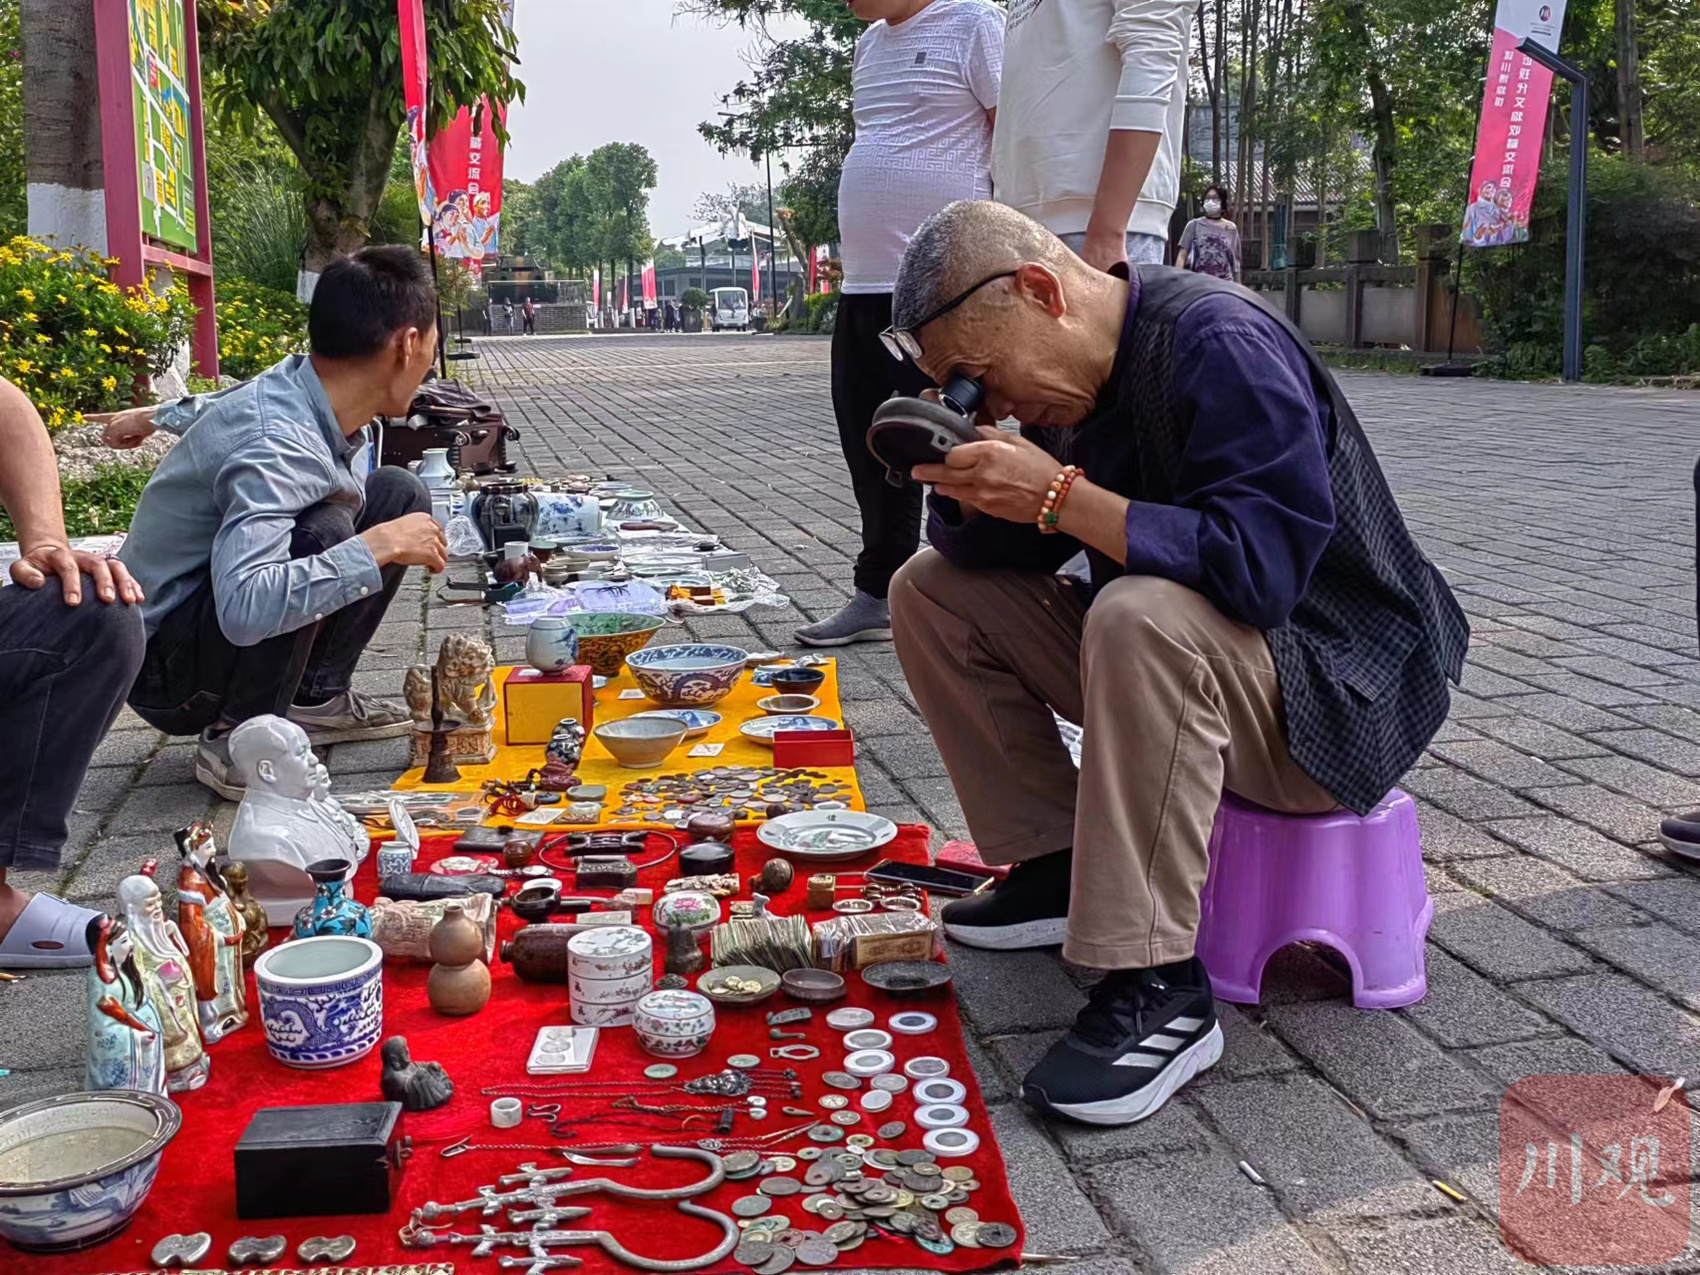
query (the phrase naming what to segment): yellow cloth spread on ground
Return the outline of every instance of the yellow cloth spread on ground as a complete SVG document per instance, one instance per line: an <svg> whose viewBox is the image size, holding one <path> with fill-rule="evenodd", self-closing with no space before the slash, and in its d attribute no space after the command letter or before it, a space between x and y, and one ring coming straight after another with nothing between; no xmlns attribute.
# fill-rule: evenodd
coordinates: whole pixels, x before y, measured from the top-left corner
<svg viewBox="0 0 1700 1275"><path fill-rule="evenodd" d="M705 709L722 714L722 720L704 735L684 740L659 766L642 770L620 766L592 732L577 770L581 784L606 784L609 790L603 819L620 805L619 791L628 782L661 774L690 773L719 766L773 766L773 751L738 734L741 724L764 715L756 701L781 692L753 685L748 671L726 697ZM461 780L451 785L425 785L422 767L409 770L392 785L396 790L476 790L486 779L517 781L544 764L544 745L506 745L501 686L516 666L502 666L492 675L498 692L492 734L498 748L494 760L486 765L460 765ZM621 698L621 691L639 689L629 669L624 669L595 695L594 723L599 724L663 707L647 698ZM837 685L836 660L820 665L827 678L814 693L821 703L811 714L843 721ZM816 767L841 787L838 796L852 809L865 809L853 767ZM691 757L689 751L702 743L724 743L724 748L715 757Z"/></svg>

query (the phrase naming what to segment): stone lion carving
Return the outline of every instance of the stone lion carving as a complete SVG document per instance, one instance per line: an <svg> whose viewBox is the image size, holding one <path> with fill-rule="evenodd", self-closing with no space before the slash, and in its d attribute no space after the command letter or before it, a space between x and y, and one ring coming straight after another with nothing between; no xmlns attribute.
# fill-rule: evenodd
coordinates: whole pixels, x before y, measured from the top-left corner
<svg viewBox="0 0 1700 1275"><path fill-rule="evenodd" d="M462 634L452 632L444 636L436 663L444 720L453 718L474 729L486 729L492 724L491 711L498 700L492 678L495 663L493 652L487 644ZM415 665L406 672L404 694L414 720L427 726L431 723L432 686L431 665Z"/></svg>

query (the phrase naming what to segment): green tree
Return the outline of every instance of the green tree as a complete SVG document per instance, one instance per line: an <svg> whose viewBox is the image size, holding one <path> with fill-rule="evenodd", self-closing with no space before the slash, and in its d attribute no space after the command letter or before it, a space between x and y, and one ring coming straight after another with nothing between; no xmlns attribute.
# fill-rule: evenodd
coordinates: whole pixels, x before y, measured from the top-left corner
<svg viewBox="0 0 1700 1275"><path fill-rule="evenodd" d="M208 98L226 121L251 128L257 112L267 116L300 164L304 185L306 270L318 272L334 256L365 244L385 189L405 115L396 9L392 0L233 0L199 7L202 48L214 73L207 80ZM446 126L461 107L473 105L486 95L505 101L523 100L523 88L508 71L516 55L512 33L504 26L502 0L425 0L428 56L428 132ZM487 122L505 144L506 132L494 118Z"/></svg>
<svg viewBox="0 0 1700 1275"><path fill-rule="evenodd" d="M725 191L701 193L692 206L691 216L699 221L726 225L731 223L735 212L743 214L744 218L765 225L769 222L766 186L753 183L730 183Z"/></svg>
<svg viewBox="0 0 1700 1275"><path fill-rule="evenodd" d="M20 0L0 0L0 241L25 233L27 222L23 94L24 71Z"/></svg>
<svg viewBox="0 0 1700 1275"><path fill-rule="evenodd" d="M508 177L503 184L500 238L500 250L504 253L546 260L549 256L540 232L542 228L538 218L537 195L532 185Z"/></svg>

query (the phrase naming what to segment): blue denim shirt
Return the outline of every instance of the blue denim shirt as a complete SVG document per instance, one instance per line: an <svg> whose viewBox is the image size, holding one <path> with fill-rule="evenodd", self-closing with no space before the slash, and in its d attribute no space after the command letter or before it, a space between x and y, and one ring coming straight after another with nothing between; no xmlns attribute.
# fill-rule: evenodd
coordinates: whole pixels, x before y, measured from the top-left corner
<svg viewBox="0 0 1700 1275"><path fill-rule="evenodd" d="M363 504L363 487L349 469L354 447L343 434L308 355L289 356L252 380L215 394L190 396L162 406L155 414L155 425L183 436L158 466L143 492L119 557L145 591L144 620L150 638L166 615L190 598L210 576L220 627L232 644L247 647L313 622L382 588L379 568L366 543L357 535L315 556L291 559L290 548L296 517L319 502L347 505L356 515Z"/></svg>

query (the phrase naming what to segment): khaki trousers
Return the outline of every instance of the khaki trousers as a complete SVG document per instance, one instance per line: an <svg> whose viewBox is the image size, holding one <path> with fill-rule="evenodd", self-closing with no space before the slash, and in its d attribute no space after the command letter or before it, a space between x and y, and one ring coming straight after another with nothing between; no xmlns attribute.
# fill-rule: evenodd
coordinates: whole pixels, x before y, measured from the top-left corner
<svg viewBox="0 0 1700 1275"><path fill-rule="evenodd" d="M1322 813L1338 803L1293 763L1285 747L1278 681L1269 647L1260 631L1229 619L1200 594L1163 578L1127 576L1108 584L1087 610L1083 590L1065 578L1012 571L966 571L929 549L911 560L896 575L889 598L896 648L912 693L937 742L975 842L988 864L1009 864L1073 847L1072 891L1064 958L1084 966L1109 969L1142 968L1187 959L1193 953L1213 819L1224 788L1258 805L1293 813ZM1084 728L1081 764L1077 773L1052 719L1052 711Z"/></svg>

